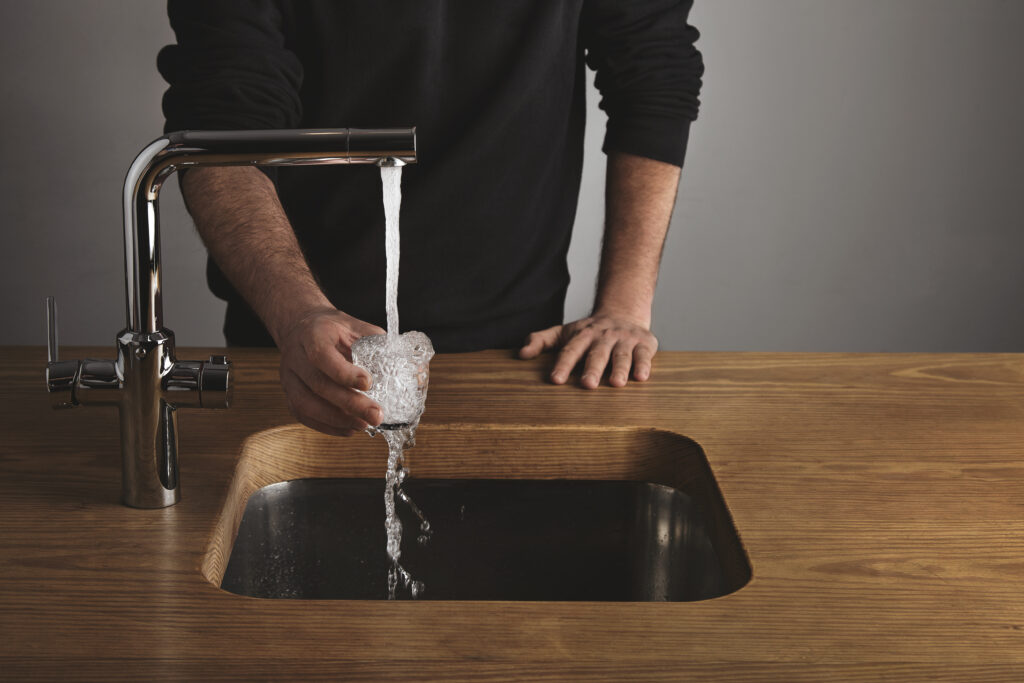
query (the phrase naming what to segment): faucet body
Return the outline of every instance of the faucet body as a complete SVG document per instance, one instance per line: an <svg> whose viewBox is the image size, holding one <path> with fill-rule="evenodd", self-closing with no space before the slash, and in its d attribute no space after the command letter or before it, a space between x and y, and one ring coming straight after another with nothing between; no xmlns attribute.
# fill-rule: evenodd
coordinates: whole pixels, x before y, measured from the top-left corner
<svg viewBox="0 0 1024 683"><path fill-rule="evenodd" d="M57 354L55 310L49 302L49 361L47 365L47 384L56 408L85 404L111 405L119 408L122 458L122 497L124 504L145 509L171 506L181 498L178 478L176 410L181 407L224 408L229 405L232 386L230 361L219 355L204 361L178 361L175 357L173 332L163 326L158 197L163 182L175 171L198 166L268 166L354 164L398 165L416 162L416 128L393 129L325 129L241 131L182 131L156 139L142 150L128 169L123 192L127 327L116 336L116 360L59 361Z"/></svg>

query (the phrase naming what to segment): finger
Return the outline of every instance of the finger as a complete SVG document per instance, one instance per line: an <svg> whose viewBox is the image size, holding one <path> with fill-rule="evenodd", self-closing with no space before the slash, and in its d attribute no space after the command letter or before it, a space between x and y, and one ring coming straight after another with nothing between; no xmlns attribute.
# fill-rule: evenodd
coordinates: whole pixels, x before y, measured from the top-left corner
<svg viewBox="0 0 1024 683"><path fill-rule="evenodd" d="M347 359L351 361L351 345L361 337L385 334L385 330L376 325L364 321L339 311L335 311L332 315L324 318L320 327L315 329L322 330L324 338L319 341L335 348Z"/></svg>
<svg viewBox="0 0 1024 683"><path fill-rule="evenodd" d="M591 347L586 357L586 361L581 379L581 386L587 389L595 389L599 386L601 378L608 363L614 344L603 339L598 339Z"/></svg>
<svg viewBox="0 0 1024 683"><path fill-rule="evenodd" d="M360 321L360 323L355 330L360 336L368 336L386 334L386 330L378 326Z"/></svg>
<svg viewBox="0 0 1024 683"><path fill-rule="evenodd" d="M653 358L655 354L655 349L645 344L637 345L633 353L633 361L634 367L633 372L634 378L638 381L645 381L650 377Z"/></svg>
<svg viewBox="0 0 1024 683"><path fill-rule="evenodd" d="M312 429L329 435L341 437L349 437L357 433L357 430L344 428L337 428L325 423L306 417L297 417L300 423Z"/></svg>
<svg viewBox="0 0 1024 683"><path fill-rule="evenodd" d="M593 334L587 329L583 329L565 344L560 353L551 374L551 378L554 383L559 384L566 382L571 371L578 363L590 345Z"/></svg>
<svg viewBox="0 0 1024 683"><path fill-rule="evenodd" d="M363 430L368 426L367 422L355 415L349 414L316 394L306 385L298 375L290 370L282 380L282 385L288 398L289 407L293 413L300 421L311 420L331 427L337 430Z"/></svg>
<svg viewBox="0 0 1024 683"><path fill-rule="evenodd" d="M609 380L609 384L614 387L621 387L626 385L628 381L629 372L633 362L635 343L634 341L620 340L615 346L611 355L611 361L612 365Z"/></svg>
<svg viewBox="0 0 1024 683"><path fill-rule="evenodd" d="M282 385L287 396L289 409L303 423L310 420L327 425L335 429L365 429L365 422L354 416L348 414L316 394L295 373L289 372L282 379Z"/></svg>
<svg viewBox="0 0 1024 683"><path fill-rule="evenodd" d="M361 419L370 424L378 425L382 417L380 408L372 399L350 388L339 385L331 380L328 376L313 366L300 365L291 369L308 389L337 408L343 413Z"/></svg>
<svg viewBox="0 0 1024 683"><path fill-rule="evenodd" d="M562 326L557 325L549 328L531 333L528 337L524 346L520 349L519 356L523 359L530 359L536 357L542 352L557 346L559 336Z"/></svg>
<svg viewBox="0 0 1024 683"><path fill-rule="evenodd" d="M338 385L365 391L371 387L372 381L370 374L366 370L355 365L347 359L336 345L322 342L307 350L307 356L311 364L333 382Z"/></svg>

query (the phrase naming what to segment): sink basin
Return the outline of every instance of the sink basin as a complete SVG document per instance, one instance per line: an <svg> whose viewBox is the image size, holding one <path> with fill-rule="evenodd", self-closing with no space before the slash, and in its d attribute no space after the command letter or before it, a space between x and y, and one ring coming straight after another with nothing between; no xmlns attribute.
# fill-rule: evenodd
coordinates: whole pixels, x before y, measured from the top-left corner
<svg viewBox="0 0 1024 683"><path fill-rule="evenodd" d="M692 601L718 597L738 590L750 580L751 568L700 445L681 435L655 429L468 425L421 425L415 448L406 452L411 474L403 487L431 522L433 532L427 544L417 544L418 520L405 504L397 503L404 530L402 565L426 585L420 600L638 601ZM244 444L238 469L203 566L207 579L229 592L261 598L336 599L385 599L387 595L383 496L386 447L381 438L332 439L295 425L256 434Z"/></svg>

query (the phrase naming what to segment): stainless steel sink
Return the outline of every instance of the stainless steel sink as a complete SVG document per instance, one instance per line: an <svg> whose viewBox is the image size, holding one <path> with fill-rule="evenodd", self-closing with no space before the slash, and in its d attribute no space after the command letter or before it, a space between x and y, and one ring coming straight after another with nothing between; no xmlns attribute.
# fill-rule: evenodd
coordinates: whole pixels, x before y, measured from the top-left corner
<svg viewBox="0 0 1024 683"><path fill-rule="evenodd" d="M658 429L583 425L421 424L416 447L406 452L411 475L403 486L430 521L434 532L426 546L416 544L418 522L403 503L397 503L405 528L401 563L426 586L420 600L689 601L714 598L741 589L751 578L751 567L705 454L697 443L679 434ZM295 424L254 434L246 441L201 569L208 581L232 593L265 598L332 599L385 599L387 595L383 496L386 447L382 439L328 437Z"/></svg>
<svg viewBox="0 0 1024 683"><path fill-rule="evenodd" d="M405 534L401 564L427 587L420 599L455 600L608 601L691 601L717 597L737 590L749 579L749 566L725 566L729 558L743 557L736 534L714 529L713 516L684 491L664 485L638 481L409 479L403 487L429 519L434 531L425 546L416 542L419 520L399 502ZM232 593L267 598L342 599L379 599L387 597L383 486L381 479L331 479L299 479L273 484L255 491L247 505L221 586Z"/></svg>

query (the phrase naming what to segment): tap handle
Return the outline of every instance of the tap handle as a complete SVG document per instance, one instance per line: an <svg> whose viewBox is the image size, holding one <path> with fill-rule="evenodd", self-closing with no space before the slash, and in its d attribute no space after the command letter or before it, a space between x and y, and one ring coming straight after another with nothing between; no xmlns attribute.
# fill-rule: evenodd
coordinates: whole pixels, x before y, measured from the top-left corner
<svg viewBox="0 0 1024 683"><path fill-rule="evenodd" d="M59 359L58 335L56 305L54 296L47 296L46 301L47 344L48 356L48 363L56 363Z"/></svg>
<svg viewBox="0 0 1024 683"><path fill-rule="evenodd" d="M46 375L47 389L51 399L51 405L55 408L65 408L77 405L74 390L77 383L80 371L81 364L78 360L64 361L59 360L57 321L55 300L52 296L46 298L47 334L47 350L48 360L46 368Z"/></svg>
<svg viewBox="0 0 1024 683"><path fill-rule="evenodd" d="M206 408L230 408L234 386L232 378L232 365L226 356L222 355L209 356L209 360L203 363L200 382L200 391L201 407Z"/></svg>

